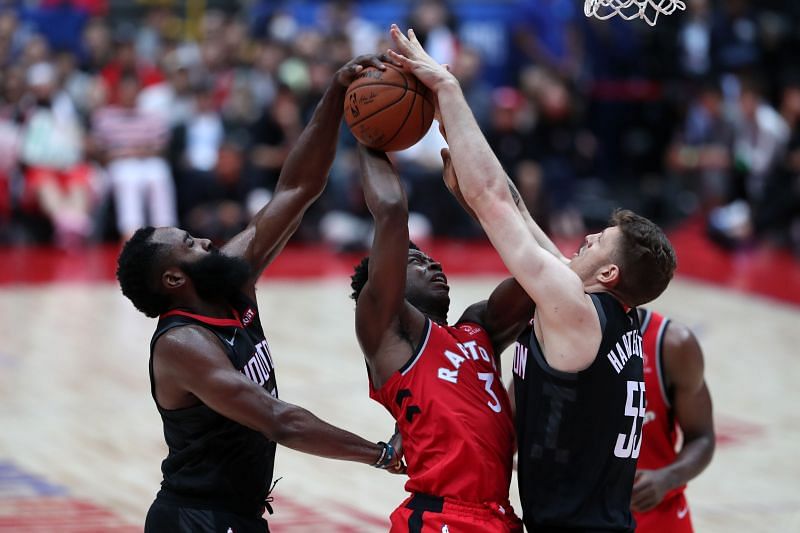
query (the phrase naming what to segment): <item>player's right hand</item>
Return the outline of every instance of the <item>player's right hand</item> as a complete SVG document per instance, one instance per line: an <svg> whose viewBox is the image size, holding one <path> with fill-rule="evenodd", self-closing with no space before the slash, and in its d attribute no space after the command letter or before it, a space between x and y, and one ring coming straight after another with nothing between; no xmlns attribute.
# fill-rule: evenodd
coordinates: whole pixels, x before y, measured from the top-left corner
<svg viewBox="0 0 800 533"><path fill-rule="evenodd" d="M387 69L384 63L392 63L399 67L399 64L385 54L375 55L377 54L365 54L354 58L340 68L335 74L334 79L341 85L345 87L349 86L356 78L359 73L368 67L374 67L383 70Z"/></svg>

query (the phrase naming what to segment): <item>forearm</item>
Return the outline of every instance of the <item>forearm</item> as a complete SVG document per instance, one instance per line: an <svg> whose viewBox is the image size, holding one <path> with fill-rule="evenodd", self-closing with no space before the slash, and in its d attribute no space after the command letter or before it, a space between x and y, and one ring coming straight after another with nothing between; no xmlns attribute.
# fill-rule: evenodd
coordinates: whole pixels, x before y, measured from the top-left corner
<svg viewBox="0 0 800 533"><path fill-rule="evenodd" d="M367 148L359 144L358 151L359 160L361 171L361 181L366 205L375 218L390 214L397 214L407 216L407 202L404 190L400 183L399 179L385 153Z"/></svg>
<svg viewBox="0 0 800 533"><path fill-rule="evenodd" d="M714 438L713 434L701 436L687 442L684 446L674 462L662 470L666 477L669 490L682 486L700 474L708 465L712 458L714 450Z"/></svg>
<svg viewBox="0 0 800 533"><path fill-rule="evenodd" d="M460 88L455 81L441 84L436 90L442 122L446 130L455 173L458 177L458 183L464 199L480 218L481 210L478 201L487 191L492 191L504 199L511 201L510 195L506 189L504 181L506 174L482 133L466 101Z"/></svg>
<svg viewBox="0 0 800 533"><path fill-rule="evenodd" d="M376 463L383 450L382 446L368 441L354 434L331 425L321 420L308 411L299 407L294 406L280 417L281 428L274 438L280 444L301 452L327 458L351 461L372 465Z"/></svg>

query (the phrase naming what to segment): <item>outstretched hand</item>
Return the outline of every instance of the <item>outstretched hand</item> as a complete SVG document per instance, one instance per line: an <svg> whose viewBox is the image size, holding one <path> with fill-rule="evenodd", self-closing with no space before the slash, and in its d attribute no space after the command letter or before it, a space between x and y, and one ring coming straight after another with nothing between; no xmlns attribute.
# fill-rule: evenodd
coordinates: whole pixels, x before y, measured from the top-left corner
<svg viewBox="0 0 800 533"><path fill-rule="evenodd" d="M398 51L388 50L386 55L405 70L415 75L422 83L435 92L440 87L449 83L458 84L457 80L449 71L447 67L436 62L424 49L418 40L413 29L408 29L408 36L404 35L396 24L391 24L390 34Z"/></svg>
<svg viewBox="0 0 800 533"><path fill-rule="evenodd" d="M357 56L344 65L336 72L335 77L336 82L347 88L366 67L374 67L384 71L387 68L384 63L391 63L400 68L401 65L385 54L376 55L374 54L368 54Z"/></svg>

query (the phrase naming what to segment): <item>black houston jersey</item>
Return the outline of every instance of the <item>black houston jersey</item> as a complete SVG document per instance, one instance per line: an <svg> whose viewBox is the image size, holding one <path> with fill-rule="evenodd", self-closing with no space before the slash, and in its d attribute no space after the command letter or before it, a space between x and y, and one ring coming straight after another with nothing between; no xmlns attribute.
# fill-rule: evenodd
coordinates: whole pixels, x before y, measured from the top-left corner
<svg viewBox="0 0 800 533"><path fill-rule="evenodd" d="M563 527L587 533L597 531L633 531L634 522L629 509L645 411L642 346L636 309L626 313L622 305L610 294L591 294L600 319L603 339L594 361L586 370L575 373L562 372L549 367L530 326L522 333L516 345L513 365L515 392L518 447L518 478L525 525L528 531L553 531Z"/></svg>
<svg viewBox="0 0 800 533"><path fill-rule="evenodd" d="M172 410L164 409L156 402L164 426L164 436L170 452L162 464L163 481L160 494L204 506L248 514L258 512L264 505L272 478L276 444L261 434L217 413L202 403L191 407ZM151 342L150 373L151 391L155 400L155 388L152 353L157 339L169 329L188 325L201 326L214 333L234 367L273 396L277 397L276 379L271 354L260 322L256 303L243 295L232 304L235 319L217 319L174 310L161 316Z"/></svg>

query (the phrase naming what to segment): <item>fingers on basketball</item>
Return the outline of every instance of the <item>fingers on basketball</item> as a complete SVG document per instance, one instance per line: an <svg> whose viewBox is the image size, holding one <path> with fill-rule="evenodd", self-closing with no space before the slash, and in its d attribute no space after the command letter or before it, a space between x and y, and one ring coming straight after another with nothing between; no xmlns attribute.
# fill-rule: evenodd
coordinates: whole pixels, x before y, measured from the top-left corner
<svg viewBox="0 0 800 533"><path fill-rule="evenodd" d="M345 120L351 131L358 141L371 148L383 151L395 151L407 148L419 141L430 128L433 119L434 105L430 91L412 74L405 69L387 64L387 69L383 71L365 69L349 87L345 96L344 111Z"/></svg>

